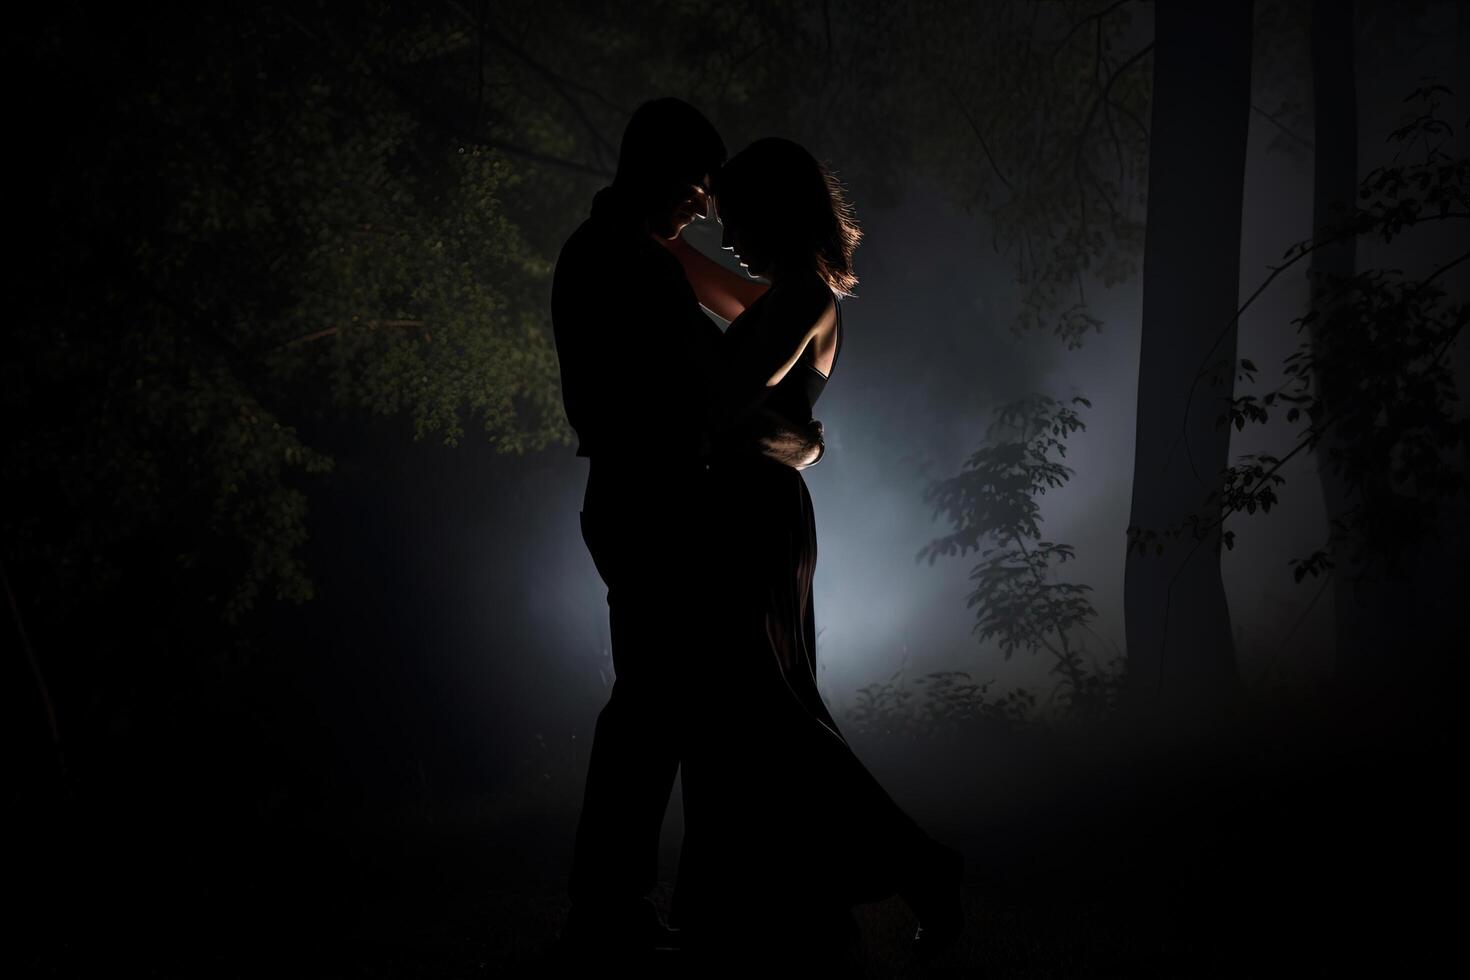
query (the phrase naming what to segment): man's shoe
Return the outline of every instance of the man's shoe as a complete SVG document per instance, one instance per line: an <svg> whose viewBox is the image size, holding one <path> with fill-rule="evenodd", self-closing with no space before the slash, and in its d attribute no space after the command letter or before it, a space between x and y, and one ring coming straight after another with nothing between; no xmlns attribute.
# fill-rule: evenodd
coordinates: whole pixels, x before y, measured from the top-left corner
<svg viewBox="0 0 1470 980"><path fill-rule="evenodd" d="M659 953L677 951L682 945L680 931L664 924L651 904L641 901L629 907L596 908L575 906L558 936L558 945L569 954L639 953Z"/></svg>
<svg viewBox="0 0 1470 980"><path fill-rule="evenodd" d="M913 946L915 953L921 957L927 957L950 947L956 942L963 928L963 900L962 885L964 874L963 855L953 849L940 846L916 877L900 894L919 920Z"/></svg>

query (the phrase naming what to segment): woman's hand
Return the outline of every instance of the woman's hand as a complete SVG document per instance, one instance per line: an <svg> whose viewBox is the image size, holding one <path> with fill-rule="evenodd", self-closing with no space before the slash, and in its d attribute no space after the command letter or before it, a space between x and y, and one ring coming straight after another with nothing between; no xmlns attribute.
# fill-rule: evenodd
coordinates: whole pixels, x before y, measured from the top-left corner
<svg viewBox="0 0 1470 980"><path fill-rule="evenodd" d="M821 421L814 419L804 425L793 426L772 413L766 413L772 421L769 429L757 437L757 444L762 454L776 461L800 470L810 467L821 459L825 452L824 431Z"/></svg>

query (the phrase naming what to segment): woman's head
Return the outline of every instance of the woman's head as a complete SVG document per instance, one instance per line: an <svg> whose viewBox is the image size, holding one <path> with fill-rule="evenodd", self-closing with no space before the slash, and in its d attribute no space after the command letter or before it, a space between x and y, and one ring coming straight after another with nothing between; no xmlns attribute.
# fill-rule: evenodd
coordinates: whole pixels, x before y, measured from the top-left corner
<svg viewBox="0 0 1470 980"><path fill-rule="evenodd" d="M749 272L758 276L782 268L813 268L835 292L848 296L858 281L852 270L852 255L862 235L840 185L829 171L798 143L774 137L759 140L735 155L716 175L713 186L719 217L725 228L725 246L737 250Z"/></svg>

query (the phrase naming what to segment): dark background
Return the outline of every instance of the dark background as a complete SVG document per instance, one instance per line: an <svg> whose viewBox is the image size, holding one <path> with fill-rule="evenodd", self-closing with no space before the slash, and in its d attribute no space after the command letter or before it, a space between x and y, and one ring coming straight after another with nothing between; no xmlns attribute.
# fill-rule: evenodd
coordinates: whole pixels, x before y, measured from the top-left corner
<svg viewBox="0 0 1470 980"><path fill-rule="evenodd" d="M1231 4L1201 4L1168 35L1156 33L1154 4L373 4L163 14L65 4L25 12L15 30L12 203L19 296L5 342L4 666L21 940L8 948L25 972L58 977L120 968L152 975L498 976L546 969L545 945L558 926L589 736L610 684L605 593L577 531L586 462L573 456L549 350L549 265L610 174L626 113L645 99L672 93L707 112L733 151L767 133L799 139L842 176L864 231L841 365L820 404L829 454L807 474L818 520L817 610L822 691L866 762L927 829L967 851L972 925L946 970L959 976L1305 974L1373 955L1400 973L1432 955L1452 910L1429 890L1460 875L1453 793L1465 574L1464 266L1466 9L1461 3L1255 2L1243 47L1208 32ZM1447 218L1361 226L1348 273L1387 269L1443 288L1441 333L1399 308L1327 382L1352 393L1322 411L1350 421L1288 463L1270 511L1211 512L1235 540L1204 548L1229 625L1174 609L1179 650L1228 649L1229 670L1143 693L1123 654L1148 612L1127 616L1128 528L1201 507L1203 495L1142 513L1138 488L1167 487L1140 446L1139 405L1169 404L1204 365L1187 352L1155 375L1139 369L1152 322L1182 338L1234 312L1179 284L1170 313L1150 313L1149 248L1238 253L1241 303L1326 221L1313 198L1326 165L1346 159L1350 186L1424 154L1389 135L1422 115L1428 79L1447 125L1436 169L1398 195ZM1085 708L1047 651L1009 653L974 632L970 556L917 561L921 548L957 527L924 494L985 444L996 409L1031 393L1090 400L1066 446L1067 481L1036 496L1045 539L1077 549L1049 578L1088 586ZM1237 229L1179 214L1189 232L1164 244L1147 206L1167 128L1156 85L1203 91L1240 69L1250 74L1247 104L1201 102L1202 129L1243 150ZM1239 319L1236 352L1276 385L1313 301L1304 261L1287 268ZM1321 32L1329 15L1345 31L1355 137L1324 148ZM901 942L913 924L897 900L864 909L863 975L918 975ZM1215 469L1262 450L1285 456L1304 431L1281 406L1231 433ZM1321 483L1330 445L1342 449L1364 507L1334 537ZM924 678L949 670L986 687L963 706L924 701ZM677 788L664 834L666 890L682 830ZM1205 158L1196 176L1201 213L1224 192ZM1326 546L1337 567L1295 577L1290 563ZM1097 329L1064 331L1074 284ZM290 435L241 436L241 414L270 419ZM1153 65L1162 52L1195 67L1182 83ZM695 244L716 254L719 229L695 227Z"/></svg>

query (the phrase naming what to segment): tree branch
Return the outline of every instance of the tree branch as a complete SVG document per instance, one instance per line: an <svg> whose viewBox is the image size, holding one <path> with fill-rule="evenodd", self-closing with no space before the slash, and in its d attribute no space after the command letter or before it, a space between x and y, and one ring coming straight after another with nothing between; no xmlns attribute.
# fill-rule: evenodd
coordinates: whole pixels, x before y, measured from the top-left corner
<svg viewBox="0 0 1470 980"><path fill-rule="evenodd" d="M1165 468L1174 451L1182 443L1191 469L1201 486L1206 486L1193 462L1188 441L1188 419L1198 382L1208 369L1210 359L1244 314L1255 301L1281 274L1319 249L1343 239L1359 234L1355 226L1345 231L1341 230L1320 241L1305 243L1296 255L1279 266L1272 267L1272 272L1235 312L1218 333L1202 360L1190 385L1181 419L1181 430L1164 461ZM1403 222L1404 227L1435 221L1470 217L1468 212L1448 212L1444 214L1423 216ZM1469 258L1470 253L1459 257L1445 267L1433 273L1431 278Z"/></svg>
<svg viewBox="0 0 1470 980"><path fill-rule="evenodd" d="M605 167L570 160L505 141L481 138L478 134L465 132L460 124L429 103L407 86L379 67L369 67L369 73L392 93L412 108L425 120L467 146L496 149L540 163L610 180L613 174ZM282 18L309 39L322 44L322 37L304 25L296 18L288 14ZM329 44L358 53L356 48L323 30Z"/></svg>
<svg viewBox="0 0 1470 980"><path fill-rule="evenodd" d="M453 0L445 0L446 5L463 19L497 44L514 55L548 82L583 125L596 143L616 160L619 152L592 120L580 102L567 89L574 88L587 94L596 95L589 87L570 81L532 57L519 46L491 27L476 19L461 5Z"/></svg>
<svg viewBox="0 0 1470 980"><path fill-rule="evenodd" d="M1105 8L1085 17L1072 26L1056 45L1050 55L1054 60L1069 40L1080 30L1089 23L1096 21L1100 21L1113 11L1127 4L1131 0L1117 0Z"/></svg>
<svg viewBox="0 0 1470 980"><path fill-rule="evenodd" d="M62 774L66 772L65 760L55 708L24 624L17 600L11 586L4 564L0 560L0 583L3 583L12 616L40 698L46 714L49 731L58 766Z"/></svg>
<svg viewBox="0 0 1470 980"><path fill-rule="evenodd" d="M274 352L317 340L336 335L340 332L340 326L335 325L286 341L268 350ZM361 325L370 328L384 327L409 328L423 326L425 321L408 319L371 319L359 321Z"/></svg>
<svg viewBox="0 0 1470 980"><path fill-rule="evenodd" d="M1276 117L1255 103L1251 103L1250 109L1265 118L1283 133L1309 149L1315 149L1314 142L1301 136L1287 126Z"/></svg>
<svg viewBox="0 0 1470 980"><path fill-rule="evenodd" d="M1014 188L999 167L992 153L982 130L964 105L950 82L946 79L943 84L960 112L973 131L992 170L996 176L1007 189L1013 192Z"/></svg>

